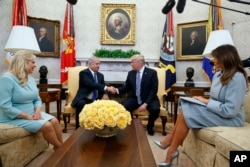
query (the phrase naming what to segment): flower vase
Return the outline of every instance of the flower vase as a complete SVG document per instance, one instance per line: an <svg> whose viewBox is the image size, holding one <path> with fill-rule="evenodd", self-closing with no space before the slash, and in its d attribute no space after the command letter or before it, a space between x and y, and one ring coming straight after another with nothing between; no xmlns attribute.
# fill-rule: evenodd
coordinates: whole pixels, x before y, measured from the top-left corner
<svg viewBox="0 0 250 167"><path fill-rule="evenodd" d="M95 134L96 136L106 138L114 136L117 134L117 128L113 127L108 127L106 126L102 129L95 128L95 130L94 128Z"/></svg>

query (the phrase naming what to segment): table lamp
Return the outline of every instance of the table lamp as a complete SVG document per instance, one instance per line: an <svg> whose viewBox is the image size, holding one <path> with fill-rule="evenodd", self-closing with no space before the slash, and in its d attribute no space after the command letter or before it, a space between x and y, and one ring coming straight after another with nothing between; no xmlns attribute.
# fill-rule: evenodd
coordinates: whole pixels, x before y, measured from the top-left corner
<svg viewBox="0 0 250 167"><path fill-rule="evenodd" d="M212 31L209 36L207 43L203 52L204 57L205 56L209 56L211 54L212 50L213 50L219 46L226 44L229 44L234 46L234 44L231 36L228 30L214 30L216 31Z"/></svg>
<svg viewBox="0 0 250 167"><path fill-rule="evenodd" d="M15 25L17 26L13 26L4 50L8 52L15 52L19 50L27 50L35 54L37 54L41 53L33 28L27 26Z"/></svg>

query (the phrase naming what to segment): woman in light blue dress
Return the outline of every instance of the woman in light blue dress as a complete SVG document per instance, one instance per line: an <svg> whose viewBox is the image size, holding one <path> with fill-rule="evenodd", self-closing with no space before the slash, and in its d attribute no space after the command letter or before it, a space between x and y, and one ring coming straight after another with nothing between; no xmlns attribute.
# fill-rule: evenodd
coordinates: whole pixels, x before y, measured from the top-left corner
<svg viewBox="0 0 250 167"><path fill-rule="evenodd" d="M178 158L179 154L177 149L179 145L181 145L188 133L189 129L199 129L205 127L227 126L236 127L242 127L244 124L244 115L243 106L248 83L247 74L243 67L242 62L235 47L231 45L222 45L213 50L212 54L214 66L217 72L214 75L210 91L210 97L209 99L199 96L195 96L189 99L180 98L179 103L180 103L179 112L178 118L173 130L170 134L160 142L155 140L155 144L162 149L169 147L166 157L165 161L158 164L159 166L166 167L170 167L173 159Z"/></svg>
<svg viewBox="0 0 250 167"><path fill-rule="evenodd" d="M35 133L41 131L45 140L54 145L54 149L56 149L62 145L62 134L60 125L58 121L55 117L51 115L41 111L41 107L42 103L39 94L35 80L28 74L32 74L36 66L35 63L36 56L27 51L21 50L16 52L10 64L9 71L3 74L0 78L0 92L1 96L0 101L0 122L14 125L19 126L23 128L32 133Z"/></svg>

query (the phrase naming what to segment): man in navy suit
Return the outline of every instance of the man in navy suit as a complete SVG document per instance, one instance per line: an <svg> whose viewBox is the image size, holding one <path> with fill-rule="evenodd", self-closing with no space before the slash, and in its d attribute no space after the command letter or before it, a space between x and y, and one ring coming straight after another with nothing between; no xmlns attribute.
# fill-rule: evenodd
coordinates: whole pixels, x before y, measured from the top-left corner
<svg viewBox="0 0 250 167"><path fill-rule="evenodd" d="M157 73L156 71L145 66L145 62L144 57L143 55L136 54L138 55L134 55L131 59L131 62L132 70L128 72L127 78L125 82L124 86L121 87L114 90L110 92L115 93L121 94L125 93L128 93L128 96L124 104L124 106L127 110L131 112L136 109L138 108L141 112L143 112L147 109L150 113L148 122L147 126L147 130L149 135L154 135L154 131L153 129L155 120L158 118L160 110L160 105L159 100L157 95L158 87L158 80ZM140 90L138 95L137 91L137 73L139 73L140 81Z"/></svg>
<svg viewBox="0 0 250 167"><path fill-rule="evenodd" d="M86 103L87 104L91 103L94 101L98 99L109 99L107 92L112 88L110 87L105 86L104 76L102 73L98 72L100 67L100 61L99 59L95 57L91 57L88 61L88 66L89 68L82 70L79 74L79 88L76 95L73 100L71 104L71 106L76 108L76 130L79 126L79 114ZM96 80L95 77L95 72L96 74Z"/></svg>

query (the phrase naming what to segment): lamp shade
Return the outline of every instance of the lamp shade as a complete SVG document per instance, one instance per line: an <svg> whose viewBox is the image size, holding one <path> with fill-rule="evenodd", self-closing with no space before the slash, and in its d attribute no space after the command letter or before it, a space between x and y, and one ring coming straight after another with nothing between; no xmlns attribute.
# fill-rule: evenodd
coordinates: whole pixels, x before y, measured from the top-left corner
<svg viewBox="0 0 250 167"><path fill-rule="evenodd" d="M227 44L234 45L233 41L230 34L228 30L215 30L217 31L212 31L209 36L206 46L203 52L203 55L206 56L210 55L213 50L219 46Z"/></svg>
<svg viewBox="0 0 250 167"><path fill-rule="evenodd" d="M27 50L35 54L41 53L33 28L27 26L23 26L17 25L18 26L13 26L12 30L10 34L4 50L8 52L15 52L19 50Z"/></svg>

